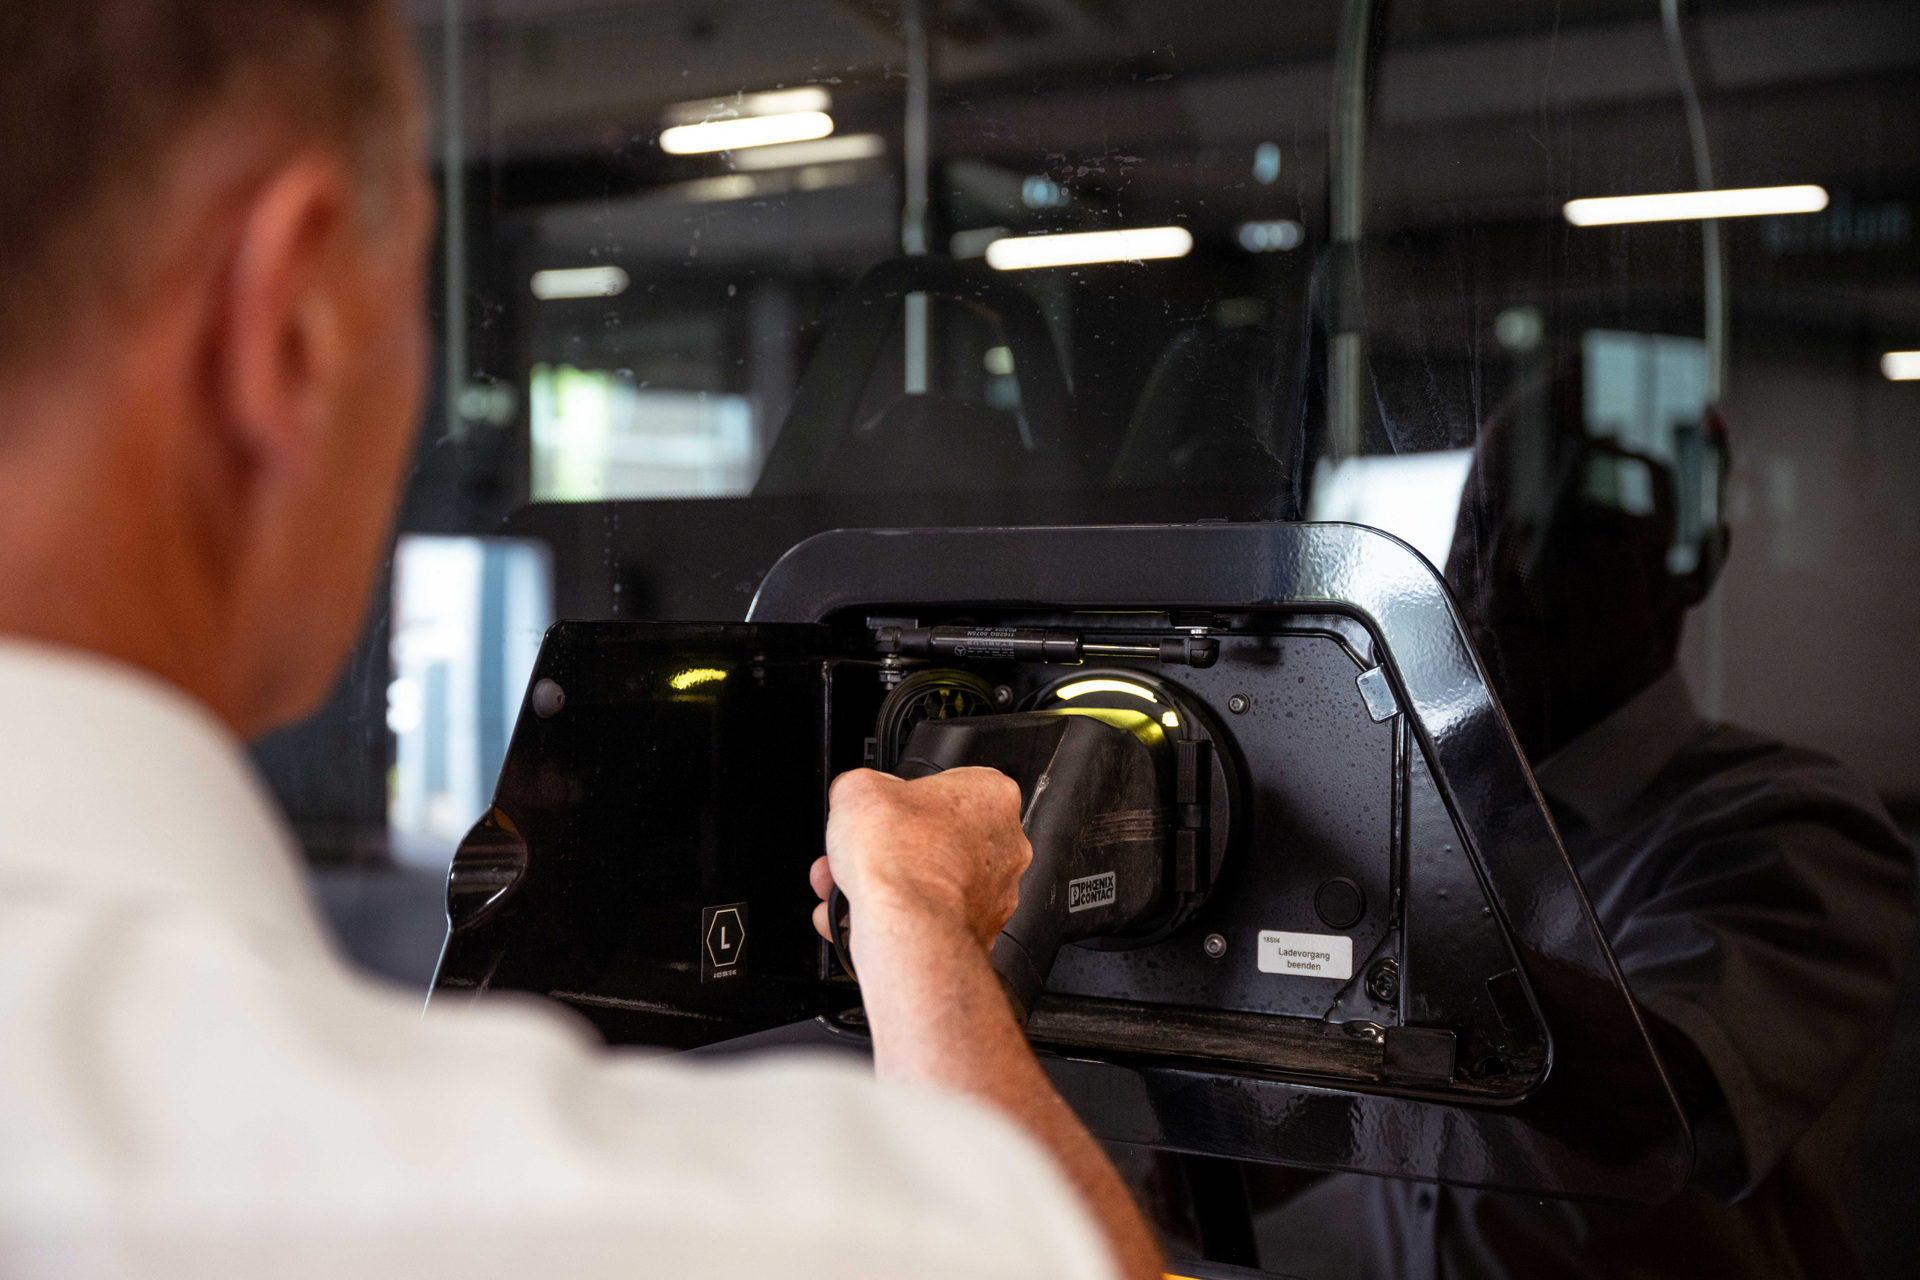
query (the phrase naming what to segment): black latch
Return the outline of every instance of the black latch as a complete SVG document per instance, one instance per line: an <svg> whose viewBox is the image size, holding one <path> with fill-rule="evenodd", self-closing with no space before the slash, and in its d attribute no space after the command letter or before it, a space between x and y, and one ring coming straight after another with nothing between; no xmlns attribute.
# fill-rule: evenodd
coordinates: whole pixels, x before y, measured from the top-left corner
<svg viewBox="0 0 1920 1280"><path fill-rule="evenodd" d="M1182 740L1175 743L1176 756L1174 882L1177 893L1202 893L1209 887L1211 856L1209 821L1212 793L1211 768L1211 743L1204 740Z"/></svg>

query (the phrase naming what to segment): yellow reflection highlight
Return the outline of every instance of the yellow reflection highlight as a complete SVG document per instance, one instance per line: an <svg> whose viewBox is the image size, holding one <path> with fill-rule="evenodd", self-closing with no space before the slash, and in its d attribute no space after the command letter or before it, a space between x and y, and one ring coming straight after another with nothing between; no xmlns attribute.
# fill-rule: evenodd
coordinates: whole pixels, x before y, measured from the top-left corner
<svg viewBox="0 0 1920 1280"><path fill-rule="evenodd" d="M1088 679L1064 686L1055 691L1055 697L1066 700L1092 693L1115 693L1135 696L1151 702L1157 701L1155 695L1148 687L1127 681L1111 679Z"/></svg>
<svg viewBox="0 0 1920 1280"><path fill-rule="evenodd" d="M724 680L729 673L723 670L710 668L694 668L675 673L668 682L674 690L683 691L701 685Z"/></svg>

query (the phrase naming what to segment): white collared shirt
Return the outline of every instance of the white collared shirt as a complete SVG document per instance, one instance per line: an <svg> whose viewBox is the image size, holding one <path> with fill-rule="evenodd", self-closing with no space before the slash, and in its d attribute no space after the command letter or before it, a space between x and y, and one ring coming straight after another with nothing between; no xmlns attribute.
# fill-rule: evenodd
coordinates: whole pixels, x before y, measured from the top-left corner
<svg viewBox="0 0 1920 1280"><path fill-rule="evenodd" d="M1000 1117L968 1102L879 1084L858 1068L816 1061L691 1066L605 1052L563 1015L533 1003L421 1015L418 999L354 977L314 923L289 837L233 738L193 701L137 671L76 654L0 638L0 1276L324 1277L328 1280L608 1277L1109 1277L1111 1264L1090 1220L1049 1159Z"/></svg>

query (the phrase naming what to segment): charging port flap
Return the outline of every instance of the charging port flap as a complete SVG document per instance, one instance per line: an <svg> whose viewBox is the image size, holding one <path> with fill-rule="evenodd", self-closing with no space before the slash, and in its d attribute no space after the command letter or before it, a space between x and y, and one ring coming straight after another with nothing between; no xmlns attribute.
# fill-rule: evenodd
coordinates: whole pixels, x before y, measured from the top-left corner
<svg viewBox="0 0 1920 1280"><path fill-rule="evenodd" d="M504 988L537 992L577 1008L613 1042L690 1048L838 1010L852 1002L845 982L825 979L806 870L823 849L826 787L834 775L862 764L862 724L871 726L883 692L872 655L850 653L827 627L804 624L716 624L558 623L545 639L489 811L462 843L449 878L450 937L436 979L436 1000ZM856 726L837 737L830 724Z"/></svg>

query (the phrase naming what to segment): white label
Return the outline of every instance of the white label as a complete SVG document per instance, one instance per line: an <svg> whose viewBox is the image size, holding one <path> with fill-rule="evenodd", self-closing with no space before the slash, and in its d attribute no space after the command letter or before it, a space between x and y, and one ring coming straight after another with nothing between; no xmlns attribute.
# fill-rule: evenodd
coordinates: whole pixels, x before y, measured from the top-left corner
<svg viewBox="0 0 1920 1280"><path fill-rule="evenodd" d="M1068 912L1073 913L1109 905L1115 902L1117 897L1117 877L1114 871L1068 881Z"/></svg>
<svg viewBox="0 0 1920 1280"><path fill-rule="evenodd" d="M1257 964L1260 972L1345 980L1352 976L1352 939L1346 936L1299 933L1266 930L1259 934L1257 952Z"/></svg>

